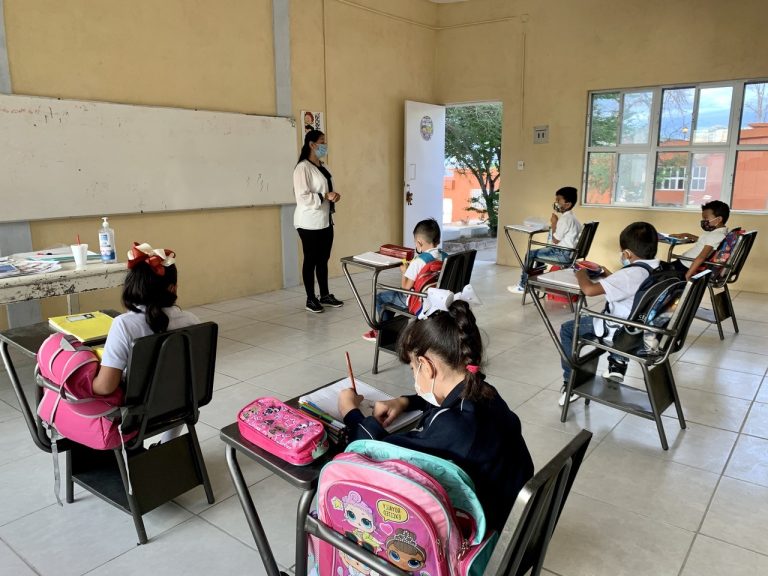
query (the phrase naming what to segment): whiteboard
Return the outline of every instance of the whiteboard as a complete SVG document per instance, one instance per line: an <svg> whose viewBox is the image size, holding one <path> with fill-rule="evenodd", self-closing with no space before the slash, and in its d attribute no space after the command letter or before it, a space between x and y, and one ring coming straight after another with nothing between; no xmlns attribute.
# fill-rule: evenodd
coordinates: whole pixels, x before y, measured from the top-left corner
<svg viewBox="0 0 768 576"><path fill-rule="evenodd" d="M294 203L292 176L297 157L295 124L290 118L54 99L14 95L0 95L0 221L36 220L52 218Z"/></svg>

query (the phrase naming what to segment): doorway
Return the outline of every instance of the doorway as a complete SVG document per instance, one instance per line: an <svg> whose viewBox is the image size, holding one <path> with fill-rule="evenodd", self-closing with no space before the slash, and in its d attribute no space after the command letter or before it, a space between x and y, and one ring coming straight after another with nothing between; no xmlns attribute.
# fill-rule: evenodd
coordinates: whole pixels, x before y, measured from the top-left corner
<svg viewBox="0 0 768 576"><path fill-rule="evenodd" d="M472 248L477 250L477 260L496 262L498 228L498 208L501 179L500 169L502 122L502 104L497 102L446 105L445 114L445 149L443 191L443 247L450 252Z"/></svg>

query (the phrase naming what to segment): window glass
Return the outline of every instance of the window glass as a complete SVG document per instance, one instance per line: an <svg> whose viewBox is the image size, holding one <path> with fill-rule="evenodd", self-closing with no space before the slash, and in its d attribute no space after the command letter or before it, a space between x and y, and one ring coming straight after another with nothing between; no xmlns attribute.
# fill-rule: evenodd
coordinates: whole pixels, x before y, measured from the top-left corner
<svg viewBox="0 0 768 576"><path fill-rule="evenodd" d="M657 154L657 160L654 195L654 206L669 206L680 207L684 205L689 156L688 152L665 152Z"/></svg>
<svg viewBox="0 0 768 576"><path fill-rule="evenodd" d="M721 199L724 170L726 157L725 153L693 153L691 164L691 172L687 205L692 206L698 206L707 202Z"/></svg>
<svg viewBox="0 0 768 576"><path fill-rule="evenodd" d="M587 203L594 204L610 204L612 199L613 181L616 165L616 154L612 153L590 153L588 158L587 177L587 189L586 193Z"/></svg>
<svg viewBox="0 0 768 576"><path fill-rule="evenodd" d="M758 151L739 151L737 155L734 186L731 208L737 210L756 210L763 211L768 210L768 164L768 150L760 150Z"/></svg>
<svg viewBox="0 0 768 576"><path fill-rule="evenodd" d="M731 108L732 94L733 90L731 86L704 88L700 90L697 112L696 127L693 139L695 143L726 143L728 139L729 120Z"/></svg>
<svg viewBox="0 0 768 576"><path fill-rule="evenodd" d="M768 144L768 83L752 83L745 86L739 138L739 144Z"/></svg>
<svg viewBox="0 0 768 576"><path fill-rule="evenodd" d="M617 141L619 110L619 92L614 92L610 93L601 93L593 94L592 98L590 140L590 146L615 146Z"/></svg>
<svg viewBox="0 0 768 576"><path fill-rule="evenodd" d="M650 124L650 118L653 93L649 91L641 92L626 93L623 97L623 110L621 126L621 144L645 144L649 142Z"/></svg>
<svg viewBox="0 0 768 576"><path fill-rule="evenodd" d="M663 91L661 118L659 136L659 146L675 146L688 145L691 138L691 129L693 114L693 107L695 95L695 88L667 89Z"/></svg>
<svg viewBox="0 0 768 576"><path fill-rule="evenodd" d="M639 204L643 202L644 196L647 154L620 154L618 166L618 177L614 199L614 203L619 204Z"/></svg>

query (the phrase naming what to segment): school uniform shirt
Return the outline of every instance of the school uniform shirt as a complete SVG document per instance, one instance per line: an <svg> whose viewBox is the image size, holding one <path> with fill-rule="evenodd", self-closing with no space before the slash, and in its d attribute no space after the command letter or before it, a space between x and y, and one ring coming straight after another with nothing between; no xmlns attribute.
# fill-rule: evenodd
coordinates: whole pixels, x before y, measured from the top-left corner
<svg viewBox="0 0 768 576"><path fill-rule="evenodd" d="M403 276L413 281L417 278L418 274L427 263L425 259L421 256L428 253L436 260L443 261L445 254L443 251L436 247L427 251L417 255L410 263Z"/></svg>
<svg viewBox="0 0 768 576"><path fill-rule="evenodd" d="M146 316L143 312L145 306L137 306L143 311L140 313L129 311L114 318L107 337L102 358L101 365L122 370L127 369L132 344L135 339L150 335L154 333L147 322ZM182 310L176 306L163 308L163 310L169 318L168 331L200 323L199 319L193 314Z"/></svg>
<svg viewBox="0 0 768 576"><path fill-rule="evenodd" d="M573 210L569 210L559 215L555 231L553 233L554 239L558 240L558 246L565 248L575 248L582 230L582 226L573 213Z"/></svg>
<svg viewBox="0 0 768 576"><path fill-rule="evenodd" d="M694 259L699 256L705 246L710 246L716 251L725 238L727 233L727 228L723 226L712 231L706 232L700 235L692 247L683 253L683 256ZM683 260L679 262L688 268L690 268L692 261Z"/></svg>
<svg viewBox="0 0 768 576"><path fill-rule="evenodd" d="M605 291L605 297L608 307L608 314L626 319L630 314L636 293L640 285L649 275L649 271L641 266L626 266L606 277L597 279ZM658 259L651 260L639 260L635 262L641 262L653 269L659 268L660 263ZM596 334L601 335L603 331L603 323L601 319L595 318L593 324ZM608 331L605 337L611 340L617 327L609 322L606 326Z"/></svg>
<svg viewBox="0 0 768 576"><path fill-rule="evenodd" d="M316 165L308 160L303 160L296 165L293 176L293 185L295 197L297 203L294 214L294 227L310 230L318 230L326 228L330 225L330 202L324 198L329 191L328 181Z"/></svg>
<svg viewBox="0 0 768 576"><path fill-rule="evenodd" d="M351 440L364 439L376 439L452 461L466 472L474 482L476 494L483 507L489 527L498 531L502 528L520 490L533 474L533 463L522 435L520 421L494 389L494 395L490 400L474 402L461 397L465 383L459 383L437 408L416 395L407 396L409 410L424 410L423 414L416 428L405 433L389 434L374 417L364 417L360 410L352 410L344 418Z"/></svg>

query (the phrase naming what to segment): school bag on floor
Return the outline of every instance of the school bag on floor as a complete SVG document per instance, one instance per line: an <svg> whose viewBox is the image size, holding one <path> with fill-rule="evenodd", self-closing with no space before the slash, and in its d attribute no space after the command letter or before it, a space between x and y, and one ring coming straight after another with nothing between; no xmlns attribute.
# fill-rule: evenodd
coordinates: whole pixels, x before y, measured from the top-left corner
<svg viewBox="0 0 768 576"><path fill-rule="evenodd" d="M642 262L636 262L629 265L645 268L649 272L649 276L640 284L634 298L631 311L627 319L663 329L669 322L685 289L686 285L683 275L670 264L662 261L659 267L654 269ZM652 332L627 326L620 325L614 334L613 339L613 346L624 351L634 351L639 349L639 355L652 355L658 352L660 335Z"/></svg>
<svg viewBox="0 0 768 576"><path fill-rule="evenodd" d="M317 514L319 520L347 538L399 568L414 575L435 576L481 576L497 540L496 532L487 535L484 514L470 478L454 463L426 454L376 440L359 440L350 444L346 452L339 455L321 470L318 487ZM375 570L363 565L325 542L312 538L314 557L309 560L319 576L375 575Z"/></svg>
<svg viewBox="0 0 768 576"><path fill-rule="evenodd" d="M426 265L421 268L416 277L412 289L417 292L426 293L427 289L431 287L436 287L443 265L443 261L435 258L427 251L417 256L426 261ZM421 311L424 299L417 296L408 296L408 312L414 315L418 315Z"/></svg>

